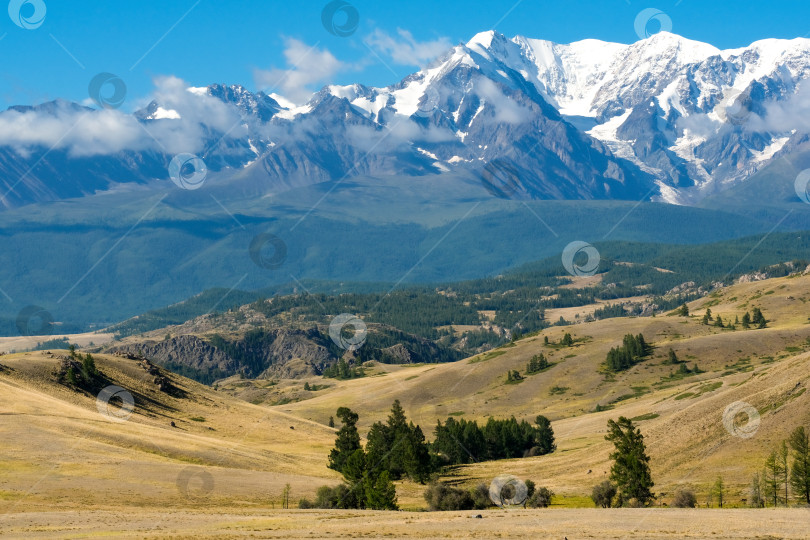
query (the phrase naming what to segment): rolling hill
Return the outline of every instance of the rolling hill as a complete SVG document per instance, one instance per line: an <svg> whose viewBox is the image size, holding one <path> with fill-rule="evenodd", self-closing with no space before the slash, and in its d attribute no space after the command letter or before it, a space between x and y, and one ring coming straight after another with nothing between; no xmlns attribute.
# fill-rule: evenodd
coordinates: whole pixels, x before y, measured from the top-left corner
<svg viewBox="0 0 810 540"><path fill-rule="evenodd" d="M609 446L603 438L607 420L622 415L635 419L646 439L660 504L669 501L677 486L693 486L702 505L713 478L722 474L728 487L728 506L743 506L751 474L761 468L766 454L796 426L810 424L810 374L810 325L805 307L810 298L810 275L737 283L689 303L690 316L622 317L549 328L487 353L444 364L372 365L366 378L342 381L317 377L256 381L233 378L218 382L216 390L125 355L96 354L97 367L107 382L124 388L134 399L131 417L115 404L99 409L94 393L73 390L55 380L64 351L43 351L0 356L0 416L3 420L0 489L3 511L0 526L19 536L39 530L110 531L137 536L160 535L164 530L190 534L203 524L237 536L254 529L281 535L300 525L291 513L276 511L284 485L291 484L294 503L300 496L311 496L319 485L337 483L338 475L325 466L336 432L325 424L338 406L349 406L360 414L361 434L375 421L384 419L393 400L400 399L409 418L423 426L429 439L436 420L459 415L473 419L548 416L556 433L558 451L545 456L475 463L450 469L443 479L470 486L506 472L554 489L556 507L588 507L590 488L607 473ZM620 537L629 526L638 531L681 530L673 521L679 510L635 512L586 510L593 524L576 530L565 516L550 509L545 526L561 531L601 529L605 538ZM641 332L656 347L651 356L628 371L609 374L602 367L606 352L626 334ZM769 321L766 328L734 330L701 324L706 307L727 321L758 306ZM521 530L539 530L536 512L485 512L489 521L470 534L485 535L506 518ZM739 400L751 404L760 416L751 438L734 436L731 431L751 428L743 418L724 426L724 410ZM507 370L524 371L529 357L543 351L553 366L516 384L504 384ZM347 513L331 530L351 535L345 524L370 533L382 525L375 513ZM400 505L407 510L423 507L422 486L404 481L396 483ZM799 538L794 515L763 512L763 518L785 537ZM403 536L422 534L428 522L417 514L411 519L392 521ZM677 366L664 364L670 348L691 368L698 363L700 372L679 376ZM463 535L462 512L441 516L450 534ZM728 538L743 537L755 526L744 519L726 533ZM70 525L52 512L74 511L88 520ZM558 344L565 331L575 338L571 347ZM281 397L294 400L274 407L262 403ZM314 511L324 525L334 514ZM311 392L303 390L303 384L328 385ZM325 534L320 525L305 534ZM126 526L115 519L127 513ZM620 527L613 519L631 520Z"/></svg>

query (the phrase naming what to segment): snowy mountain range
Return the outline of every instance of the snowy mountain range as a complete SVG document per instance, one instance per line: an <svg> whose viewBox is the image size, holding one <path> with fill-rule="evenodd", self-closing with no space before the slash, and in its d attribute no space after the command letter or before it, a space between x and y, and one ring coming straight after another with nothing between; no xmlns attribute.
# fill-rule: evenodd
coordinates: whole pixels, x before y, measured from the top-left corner
<svg viewBox="0 0 810 540"><path fill-rule="evenodd" d="M664 32L629 45L587 40L564 45L518 36L510 39L491 30L454 47L425 68L388 87L327 86L299 107L280 97L225 84L192 89L172 77L161 82L151 104L132 114L58 101L32 107L11 107L0 115L0 207L88 195L133 183L166 186L168 165L175 153L193 153L205 160L211 183L224 185L232 196L255 197L299 186L354 177L450 175L476 178L494 196L511 199L606 199L657 200L688 205L742 182L772 161L801 149L808 142L810 97L810 39L758 41L742 49L724 50Z"/></svg>

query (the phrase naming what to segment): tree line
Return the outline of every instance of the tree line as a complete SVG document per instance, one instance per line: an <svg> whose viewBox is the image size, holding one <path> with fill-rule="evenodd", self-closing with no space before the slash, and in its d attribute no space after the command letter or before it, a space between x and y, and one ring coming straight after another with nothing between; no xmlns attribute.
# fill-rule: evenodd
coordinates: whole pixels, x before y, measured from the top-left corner
<svg viewBox="0 0 810 540"><path fill-rule="evenodd" d="M448 418L445 423L437 421L433 450L442 457L446 464L453 465L489 460L506 459L548 454L556 449L553 430L550 422L545 416L537 415L534 426L524 420L518 421L513 417L506 420L497 420L490 417L482 428L473 420Z"/></svg>
<svg viewBox="0 0 810 540"><path fill-rule="evenodd" d="M741 319L736 315L734 321L724 321L720 315L713 316L710 308L708 308L700 322L704 325L712 325L719 328L727 328L735 331L739 324L743 329L758 328L766 328L769 321L765 318L760 308L754 308L750 314L747 310ZM688 316L688 309L684 304L679 310L679 315Z"/></svg>
<svg viewBox="0 0 810 540"><path fill-rule="evenodd" d="M330 451L328 466L342 474L344 482L335 487L323 486L317 490L315 500L302 499L299 503L300 508L320 508L397 509L396 491L392 481L406 478L425 485L445 466L487 459L498 459L547 454L556 448L550 421L542 416L537 416L535 427L524 421L518 422L514 417L507 420L497 420L490 418L482 429L476 423L450 418L443 424L438 421L434 442L429 445L420 427L408 421L399 400L395 400L386 422L375 422L369 430L364 448L356 425L360 415L346 407L340 407L336 414L342 424L337 433L334 448Z"/></svg>
<svg viewBox="0 0 810 540"><path fill-rule="evenodd" d="M629 369L651 353L653 349L652 345L647 343L642 334L635 335L628 334L623 337L622 346L611 348L607 354L605 363L608 370L612 372L617 372Z"/></svg>

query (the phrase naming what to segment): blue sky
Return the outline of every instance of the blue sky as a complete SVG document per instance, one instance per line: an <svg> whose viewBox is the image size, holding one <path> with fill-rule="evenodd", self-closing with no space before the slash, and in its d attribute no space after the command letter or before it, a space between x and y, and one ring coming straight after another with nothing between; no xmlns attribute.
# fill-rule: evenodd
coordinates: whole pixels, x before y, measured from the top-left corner
<svg viewBox="0 0 810 540"><path fill-rule="evenodd" d="M127 85L127 101L123 108L131 110L153 90L153 78L172 74L197 87L216 82L241 84L252 90L279 91L276 83L285 68L303 56L315 71L300 74L300 83L316 89L328 82L386 85L400 80L436 51L468 39L477 32L494 29L510 36L519 34L563 43L588 38L629 43L638 39L634 25L637 14L648 7L660 10L672 24L673 32L723 48L744 46L757 39L804 37L810 35L810 2L789 0L771 2L602 0L477 2L435 1L389 2L350 0L360 19L355 30L347 37L332 35L321 22L325 1L249 1L177 0L171 1L55 0L11 0L12 7L23 2L22 14L36 27L34 3L45 4L45 18L36 29L19 28L7 14L0 13L0 54L3 58L0 79L0 106L38 103L59 97L79 101L87 100L89 82L99 71L117 74ZM345 12L338 12L334 20L339 27L344 22ZM652 20L647 31L655 31L657 23Z"/></svg>

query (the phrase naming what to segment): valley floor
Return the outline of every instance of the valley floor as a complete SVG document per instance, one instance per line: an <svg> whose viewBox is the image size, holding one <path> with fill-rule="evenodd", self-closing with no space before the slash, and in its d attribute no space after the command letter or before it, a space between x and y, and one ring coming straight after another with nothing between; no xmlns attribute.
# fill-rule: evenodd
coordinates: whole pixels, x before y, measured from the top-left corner
<svg viewBox="0 0 810 540"><path fill-rule="evenodd" d="M22 512L0 516L0 536L7 538L57 538L80 537L159 538L405 538L431 539L494 538L574 539L591 538L604 540L630 538L763 539L769 538L806 539L810 530L810 509L725 510L685 509L585 509L497 510L481 512L482 519L475 519L476 512L407 512L276 510L243 511L230 509L181 509L139 509L62 512Z"/></svg>

